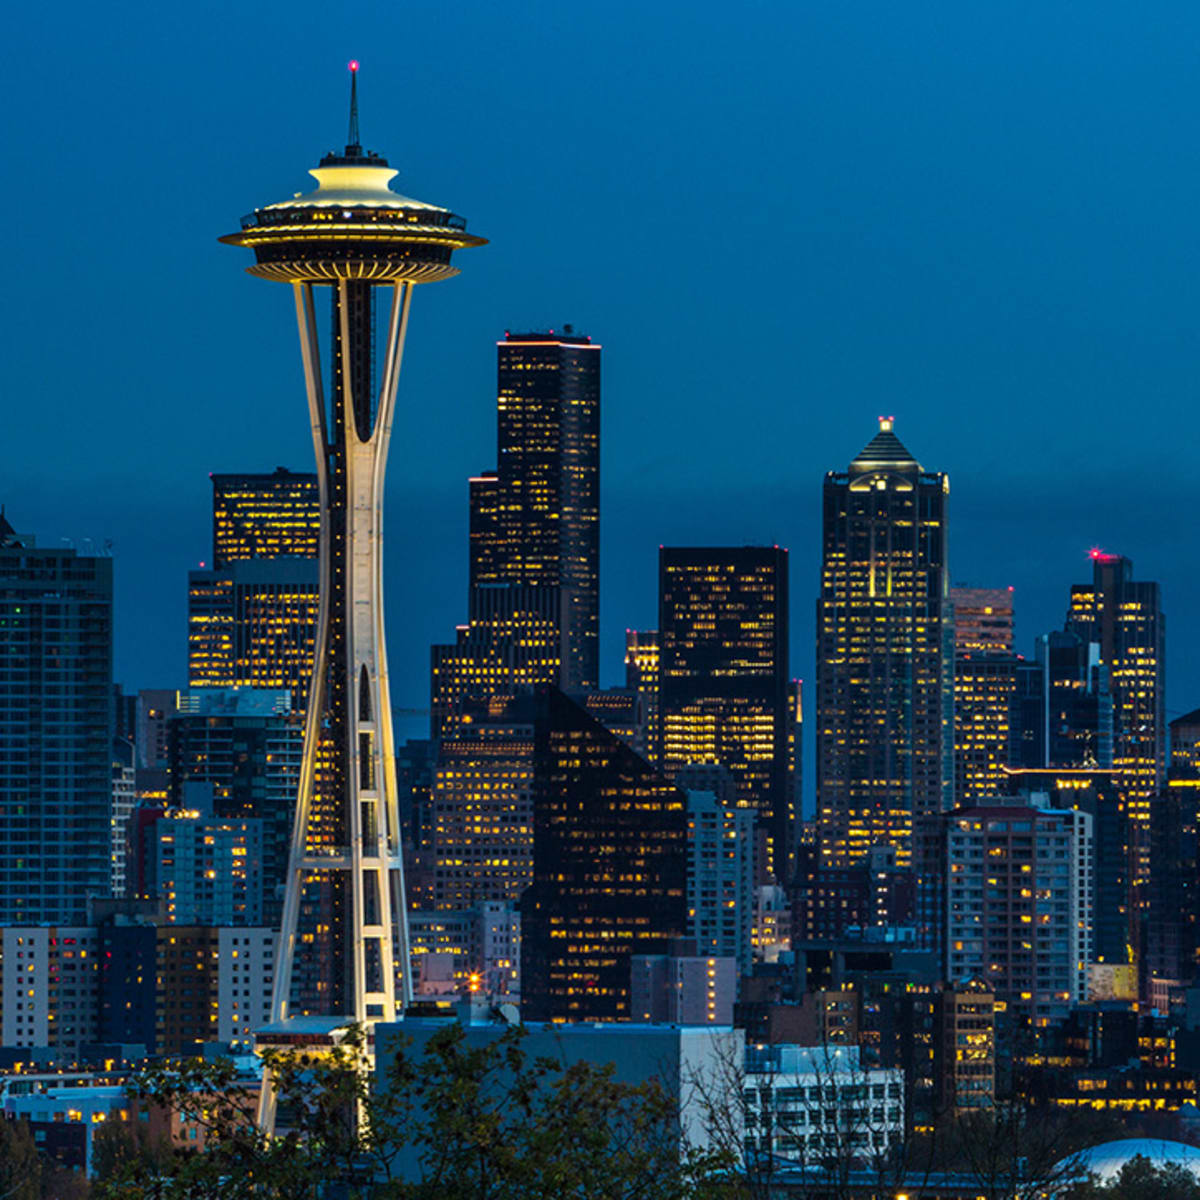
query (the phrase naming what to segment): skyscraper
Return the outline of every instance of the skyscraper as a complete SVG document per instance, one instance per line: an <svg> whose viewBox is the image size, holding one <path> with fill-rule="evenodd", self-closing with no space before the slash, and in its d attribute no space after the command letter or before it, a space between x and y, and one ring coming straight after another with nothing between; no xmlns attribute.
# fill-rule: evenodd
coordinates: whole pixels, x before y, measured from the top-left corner
<svg viewBox="0 0 1200 1200"><path fill-rule="evenodd" d="M223 688L288 689L296 712L304 712L312 671L319 602L317 559L280 558L235 561L217 570L200 569L188 572L188 680L190 689Z"/></svg>
<svg viewBox="0 0 1200 1200"><path fill-rule="evenodd" d="M70 548L37 549L31 537L18 536L0 511L0 658L5 668L0 674L0 915L0 924L83 923L89 896L108 897L112 881L113 735L113 574L111 557L80 554Z"/></svg>
<svg viewBox="0 0 1200 1200"><path fill-rule="evenodd" d="M436 909L471 909L486 901L515 903L532 880L533 856L534 721L531 700L498 698L475 713L472 720L440 744L432 782L432 816L433 904Z"/></svg>
<svg viewBox="0 0 1200 1200"><path fill-rule="evenodd" d="M954 647L954 798L959 805L1006 793L1004 768L1012 765L1016 755L1014 713L1018 659L1013 653L1013 590L956 587L949 590L953 609Z"/></svg>
<svg viewBox="0 0 1200 1200"><path fill-rule="evenodd" d="M561 593L557 586L489 583L471 587L469 623L457 629L455 643L431 646L431 738L452 736L466 713L492 696L510 694L519 687L559 683L568 651L561 619Z"/></svg>
<svg viewBox="0 0 1200 1200"><path fill-rule="evenodd" d="M391 713L382 610L382 489L400 365L414 285L453 277L452 251L482 244L450 210L408 199L388 187L396 172L377 154L364 152L358 137L357 63L352 63L351 120L344 154L328 153L314 171L316 191L254 210L224 242L254 249L250 274L292 284L302 349L311 425L316 443L321 520L321 601L312 687L308 696L305 745L289 866L272 1008L274 1020L288 1019L296 952L310 953L323 975L318 1011L336 1020L393 1020L411 994ZM314 294L318 285L331 288L330 385L326 398ZM312 941L298 942L298 925L307 883L323 896ZM376 291L391 301L381 338L375 338ZM266 1127L273 1127L272 1090L264 1085L260 1116Z"/></svg>
<svg viewBox="0 0 1200 1200"><path fill-rule="evenodd" d="M630 955L666 953L671 938L684 936L687 924L687 820L685 795L556 688L535 688L534 842L533 883L522 898L522 1015L525 1020L615 1020L630 1016Z"/></svg>
<svg viewBox="0 0 1200 1200"><path fill-rule="evenodd" d="M317 476L310 473L295 473L279 466L273 474L213 474L213 533L212 566L218 570L234 562L291 557L316 559L319 549L320 525L320 504Z"/></svg>
<svg viewBox="0 0 1200 1200"><path fill-rule="evenodd" d="M778 547L663 548L659 560L659 764L669 778L689 763L722 763L735 779L738 805L754 808L771 841L769 861L778 879L787 883L795 847L795 815L791 808L790 767L791 710L789 703L788 640L788 552Z"/></svg>
<svg viewBox="0 0 1200 1200"><path fill-rule="evenodd" d="M1038 739L1043 748L1044 761L1036 764L1052 767L1113 767L1113 711L1109 666L1101 662L1098 643L1089 640L1088 634L1068 630L1050 632L1037 638L1036 655L1041 696L1040 705L1029 709L1044 724Z"/></svg>
<svg viewBox="0 0 1200 1200"><path fill-rule="evenodd" d="M1158 583L1134 580L1131 560L1096 550L1092 551L1093 583L1072 586L1066 630L1086 642L1098 645L1101 664L1107 668L1112 700L1112 764L1127 800L1139 847L1139 869L1135 887L1143 882L1149 867L1150 803L1165 773L1165 622Z"/></svg>
<svg viewBox="0 0 1200 1200"><path fill-rule="evenodd" d="M848 866L879 844L895 847L898 866L914 865L925 882L918 894L918 918L929 933L936 918L937 841L941 813L949 808L952 779L952 627L949 615L946 523L948 480L944 474L925 471L895 435L891 418L881 418L879 432L844 471L825 476L821 589L817 607L817 803L822 861L829 866Z"/></svg>
<svg viewBox="0 0 1200 1200"><path fill-rule="evenodd" d="M316 475L293 473L282 467L269 474L213 474L212 565L189 572L188 617L188 687L289 689L296 712L303 712L312 675L319 599L318 548L320 529L319 493Z"/></svg>
<svg viewBox="0 0 1200 1200"><path fill-rule="evenodd" d="M569 689L598 687L600 345L566 327L562 333L508 334L498 345L498 428L497 469L470 480L470 584L503 583L557 587L566 650L560 685Z"/></svg>

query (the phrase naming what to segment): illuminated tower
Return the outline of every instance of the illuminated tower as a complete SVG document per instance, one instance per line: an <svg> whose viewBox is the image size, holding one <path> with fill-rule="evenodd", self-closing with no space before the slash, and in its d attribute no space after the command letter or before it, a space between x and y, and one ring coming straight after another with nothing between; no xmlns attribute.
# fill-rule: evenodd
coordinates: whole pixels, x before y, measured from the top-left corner
<svg viewBox="0 0 1200 1200"><path fill-rule="evenodd" d="M1013 653L1013 589L988 589L956 587L949 592L953 606L954 650L954 800L960 806L1006 793L1005 768L1011 766L1016 754L1013 714L1017 682L1018 659Z"/></svg>
<svg viewBox="0 0 1200 1200"><path fill-rule="evenodd" d="M895 435L891 418L881 418L879 432L842 473L829 472L824 483L823 554L821 589L817 607L817 792L821 861L825 867L844 868L862 859L875 846L892 847L900 867L915 867L921 880L919 920L928 935L935 920L940 814L950 807L953 679L952 644L946 550L947 476L925 471Z"/></svg>
<svg viewBox="0 0 1200 1200"><path fill-rule="evenodd" d="M311 173L319 183L316 191L255 210L224 243L252 248L256 259L248 273L293 287L316 458L320 507L321 589L314 671L306 717L305 744L290 854L272 1010L274 1022L292 1017L291 993L301 949L316 995L304 995L302 1007L317 1015L369 1023L397 1018L410 991L397 795L384 636L381 571L384 468L413 286L457 275L451 252L485 242L465 232L465 221L446 209L400 196L387 185L398 172L359 144L356 95L357 63L352 63L350 131L344 154L328 154ZM330 392L324 388L314 287L331 288ZM315 894L312 942L297 946L298 917ZM374 318L379 293L388 307L377 334Z"/></svg>
<svg viewBox="0 0 1200 1200"><path fill-rule="evenodd" d="M505 583L557 588L565 653L558 682L567 690L598 687L600 345L566 325L562 332L508 334L498 345L497 469L470 480L470 585Z"/></svg>
<svg viewBox="0 0 1200 1200"><path fill-rule="evenodd" d="M1065 631L1098 648L1100 664L1107 669L1112 708L1112 766L1118 773L1119 785L1129 807L1136 847L1135 891L1140 897L1149 869L1151 800L1161 785L1165 767L1166 730L1165 713L1165 622L1158 583L1133 579L1132 561L1124 557L1092 550L1093 582L1072 587Z"/></svg>

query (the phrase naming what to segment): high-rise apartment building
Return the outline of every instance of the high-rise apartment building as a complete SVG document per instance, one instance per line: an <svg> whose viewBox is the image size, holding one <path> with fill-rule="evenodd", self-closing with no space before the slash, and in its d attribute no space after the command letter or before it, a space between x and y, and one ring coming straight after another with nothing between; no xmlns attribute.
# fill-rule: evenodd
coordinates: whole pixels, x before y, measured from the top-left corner
<svg viewBox="0 0 1200 1200"><path fill-rule="evenodd" d="M984 589L956 587L950 589L954 627L954 799L960 805L1006 792L1004 768L1011 766L1016 754L1014 712L1018 661L1013 652L1013 589Z"/></svg>
<svg viewBox="0 0 1200 1200"><path fill-rule="evenodd" d="M110 829L111 895L122 898L126 893L129 822L137 799L136 776L136 755L133 742L124 737L115 737L113 741L112 768L112 803Z"/></svg>
<svg viewBox="0 0 1200 1200"><path fill-rule="evenodd" d="M778 547L661 548L659 557L659 765L669 777L688 764L715 763L728 767L736 784L738 804L755 809L770 839L769 862L777 878L787 881L795 851L795 814L791 808L788 643L788 552Z"/></svg>
<svg viewBox="0 0 1200 1200"><path fill-rule="evenodd" d="M630 1016L630 955L666 953L671 939L683 936L687 925L687 829L686 796L556 688L538 688L535 697L534 879L522 900L522 1014L525 1020L617 1020Z"/></svg>
<svg viewBox="0 0 1200 1200"><path fill-rule="evenodd" d="M972 980L982 980L1010 1010L1041 1026L1062 1017L1087 997L1087 966L1092 960L1093 820L1086 811L1046 809L1018 802L959 808L946 818L946 854L945 967L947 980L956 984Z"/></svg>
<svg viewBox="0 0 1200 1200"><path fill-rule="evenodd" d="M1151 797L1157 792L1165 773L1166 728L1165 713L1165 624L1159 586L1156 582L1134 580L1131 560L1104 552L1092 551L1093 583L1072 586L1066 631L1099 648L1100 663L1107 668L1112 702L1112 762L1129 805L1139 851L1135 890L1143 885L1149 869L1150 813Z"/></svg>
<svg viewBox="0 0 1200 1200"><path fill-rule="evenodd" d="M688 905L688 937L694 942L698 955L733 959L739 975L751 973L751 926L755 895L754 862L754 815L752 810L723 803L712 791L687 791L688 851L687 893Z"/></svg>
<svg viewBox="0 0 1200 1200"><path fill-rule="evenodd" d="M256 817L220 818L198 810L172 809L154 824L153 891L163 902L166 922L185 925L260 926L264 920L264 911L279 912L279 901L270 902L279 884L274 880L267 881L263 869L265 820Z"/></svg>
<svg viewBox="0 0 1200 1200"><path fill-rule="evenodd" d="M925 471L895 435L891 418L881 418L879 432L843 471L825 476L821 589L817 609L817 809L822 862L839 867L860 859L874 846L894 846L900 868L913 864L919 875L918 918L927 939L936 924L939 818L951 804L953 665L947 565L947 476Z"/></svg>
<svg viewBox="0 0 1200 1200"><path fill-rule="evenodd" d="M470 481L470 585L499 582L557 588L565 647L560 686L571 689L598 687L600 346L586 336L574 335L569 326L561 333L508 334L498 345L498 412L497 469Z"/></svg>
<svg viewBox="0 0 1200 1200"><path fill-rule="evenodd" d="M1035 804L1056 809L1074 809L1087 813L1092 819L1093 858L1092 883L1092 952L1095 963L1120 966L1129 964L1136 955L1138 940L1136 915L1133 908L1132 877L1136 865L1134 835L1127 802L1114 770L1094 767L1013 770L1009 776L1009 792Z"/></svg>
<svg viewBox="0 0 1200 1200"><path fill-rule="evenodd" d="M109 896L112 878L112 835L114 707L112 669L113 623L113 571L110 557L80 554L69 548L40 549L0 517L0 748L0 924L82 923L88 896Z"/></svg>

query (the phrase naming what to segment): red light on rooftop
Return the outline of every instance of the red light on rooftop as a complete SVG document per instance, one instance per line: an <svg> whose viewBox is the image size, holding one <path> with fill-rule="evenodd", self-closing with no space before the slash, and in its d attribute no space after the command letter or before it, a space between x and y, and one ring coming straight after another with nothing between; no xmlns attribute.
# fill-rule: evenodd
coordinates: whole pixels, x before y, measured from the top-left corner
<svg viewBox="0 0 1200 1200"><path fill-rule="evenodd" d="M359 64L358 60L351 60L348 64L348 69L352 72L356 72L359 68Z"/></svg>

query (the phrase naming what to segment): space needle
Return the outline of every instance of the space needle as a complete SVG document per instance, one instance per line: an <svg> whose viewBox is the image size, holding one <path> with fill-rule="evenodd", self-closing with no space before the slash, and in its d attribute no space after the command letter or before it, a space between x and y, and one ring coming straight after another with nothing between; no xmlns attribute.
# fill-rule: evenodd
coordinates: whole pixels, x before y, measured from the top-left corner
<svg viewBox="0 0 1200 1200"><path fill-rule="evenodd" d="M452 252L486 242L466 232L465 220L442 207L414 200L389 188L398 171L359 143L356 62L351 62L351 99L348 142L343 154L328 153L311 172L317 189L255 210L221 242L254 250L250 274L292 285L315 451L321 511L319 612L314 661L272 999L272 1025L303 1022L303 1013L366 1024L397 1019L412 996L382 597L382 507L385 466L413 288L457 275ZM317 287L330 288L329 394L326 389L314 292ZM300 984L302 1013L292 1013L293 980ZM267 1125L274 1119L270 1101L259 1112ZM303 945L297 944L304 910Z"/></svg>

